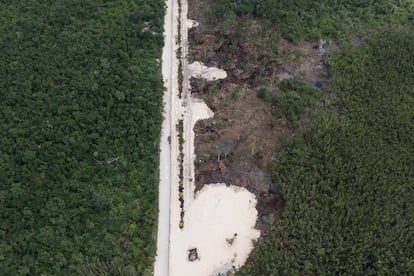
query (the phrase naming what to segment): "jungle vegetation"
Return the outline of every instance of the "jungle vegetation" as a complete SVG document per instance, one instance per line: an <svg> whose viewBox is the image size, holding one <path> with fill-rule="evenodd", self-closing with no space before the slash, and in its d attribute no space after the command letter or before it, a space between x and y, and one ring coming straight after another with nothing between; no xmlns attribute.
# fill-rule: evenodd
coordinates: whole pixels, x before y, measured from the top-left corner
<svg viewBox="0 0 414 276"><path fill-rule="evenodd" d="M164 1L102 0L43 0L21 1L1 0L0 5L0 257L0 275L147 275L151 272L155 251L158 186L159 140L161 120L161 104L163 89L159 62L163 40Z"/></svg>
<svg viewBox="0 0 414 276"><path fill-rule="evenodd" d="M213 2L209 15L218 22L218 39L228 39L231 46L239 45L238 40L248 40L238 31L245 20L260 26L268 40L276 41L284 39L295 44L305 40L317 42L320 38L333 40L337 47L324 57L324 63L328 66L329 74L326 85L320 92L302 85L295 80L280 83L279 93L269 99L265 87L256 92L259 98L270 100L274 110L283 115L287 121L301 120L293 136L286 138L275 159L270 162L273 184L282 192L285 204L281 220L268 235L260 239L244 267L238 271L238 275L388 275L404 275L414 272L414 64L414 6L412 1L356 1L352 0L328 1L225 0ZM254 61L256 57L266 58L267 53L263 50L259 55L253 51L250 60ZM277 44L270 52L277 53ZM259 43L270 43L265 39ZM259 52L260 44L254 48Z"/></svg>
<svg viewBox="0 0 414 276"><path fill-rule="evenodd" d="M274 94L271 100L273 109L275 113L281 113L289 122L294 123L300 119L298 115L304 114L307 107L316 105L318 101L322 95L322 91L301 80L297 76L292 78L286 79L279 82L279 92Z"/></svg>
<svg viewBox="0 0 414 276"><path fill-rule="evenodd" d="M285 204L282 221L269 235L260 241L244 267L239 271L239 275L350 274L390 274L395 275L408 274L414 270L414 146L414 30L387 30L373 36L360 46L347 47L329 55L326 61L330 68L332 92L325 100L322 107L313 112L312 118L291 138L287 139L277 159L273 163L273 181L283 193Z"/></svg>
<svg viewBox="0 0 414 276"><path fill-rule="evenodd" d="M262 25L275 31L282 37L294 42L298 42L304 39L311 40L316 40L322 37L327 37L331 39L348 39L357 34L364 35L368 33L374 28L382 27L387 24L390 25L408 25L413 24L414 18L414 3L410 0L340 0L336 1L328 0L319 1L303 0L298 1L278 0L214 0L210 13L212 20L221 21L238 16L260 18L262 21Z"/></svg>

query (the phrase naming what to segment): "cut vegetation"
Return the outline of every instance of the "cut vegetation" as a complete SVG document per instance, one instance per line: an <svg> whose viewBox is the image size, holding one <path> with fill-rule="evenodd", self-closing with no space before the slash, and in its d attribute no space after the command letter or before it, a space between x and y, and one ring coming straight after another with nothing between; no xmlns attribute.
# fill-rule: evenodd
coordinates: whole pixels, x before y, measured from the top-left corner
<svg viewBox="0 0 414 276"><path fill-rule="evenodd" d="M414 191L414 139L414 7L411 1L301 1L204 1L192 0L190 4L190 16L201 24L190 33L190 58L203 61L207 66L216 66L227 71L228 79L212 82L192 80L193 91L207 102L216 117L196 124L196 187L201 190L206 183L221 182L245 187L257 196L259 217L257 224L264 234L244 267L237 272L242 275L338 274L406 274L414 270Z"/></svg>

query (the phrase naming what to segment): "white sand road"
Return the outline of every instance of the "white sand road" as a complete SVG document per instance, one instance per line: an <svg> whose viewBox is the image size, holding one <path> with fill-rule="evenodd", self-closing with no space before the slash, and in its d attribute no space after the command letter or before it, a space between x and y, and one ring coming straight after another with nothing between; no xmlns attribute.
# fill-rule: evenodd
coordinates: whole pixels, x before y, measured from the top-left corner
<svg viewBox="0 0 414 276"><path fill-rule="evenodd" d="M228 186L223 183L206 185L202 190L195 195L194 174L194 162L196 157L194 153L194 125L199 120L211 118L214 114L202 100L192 98L189 81L190 76L209 80L222 79L226 77L226 72L217 68L209 68L198 62L188 65L186 58L182 58L183 78L182 99L178 95L178 61L176 57L177 20L179 15L177 0L166 0L167 8L165 17L164 30L165 42L162 59L162 72L166 89L164 96L164 120L162 126L160 149L159 219L158 223L157 244L157 256L154 265L154 275L159 276L215 275L225 272L243 265L252 248L252 240L258 239L260 232L254 228L257 216L255 196L243 188ZM180 230L179 223L180 219L179 186L179 151L178 134L176 126L179 119L183 119L184 127L183 167L184 179L184 227ZM181 24L181 44L183 56L187 57L187 37L188 27L195 27L199 24L192 20L187 20L187 0L181 0L182 11L180 16ZM199 259L192 261L188 260L189 249L197 248Z"/></svg>
<svg viewBox="0 0 414 276"><path fill-rule="evenodd" d="M159 195L159 211L157 241L157 255L154 267L154 274L159 276L168 275L169 267L169 251L170 229L170 197L172 182L176 180L176 170L172 169L175 163L177 145L175 123L175 96L177 89L177 71L175 49L175 38L177 27L176 23L177 7L176 0L166 0L166 12L164 20L164 46L162 56L162 74L165 85L165 90L163 99L164 107L162 128L160 144L160 172Z"/></svg>

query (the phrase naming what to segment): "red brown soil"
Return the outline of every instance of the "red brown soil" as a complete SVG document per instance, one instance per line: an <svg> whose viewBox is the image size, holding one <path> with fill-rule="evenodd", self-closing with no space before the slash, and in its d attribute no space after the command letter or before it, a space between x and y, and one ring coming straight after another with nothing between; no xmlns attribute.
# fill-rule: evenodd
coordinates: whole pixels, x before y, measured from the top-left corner
<svg viewBox="0 0 414 276"><path fill-rule="evenodd" d="M204 184L223 182L229 184L244 187L257 196L258 202L257 208L259 215L258 226L264 233L279 221L283 207L283 197L271 177L270 166L271 160L276 157L283 136L292 135L294 127L288 124L285 119L275 116L270 103L271 95L277 92L278 74L285 73L297 76L311 83L326 79L326 70L318 55L317 43L304 43L295 46L277 37L276 31L263 31L259 21L255 20L236 19L219 32L220 24L212 25L207 16L211 0L189 0L189 18L196 20L200 23L199 27L190 30L189 36L190 46L190 57L212 66L216 66L227 71L228 78L219 82L209 82L192 79L192 92L195 97L202 98L216 114L212 119L200 121L195 126L196 162L196 190L200 190ZM255 96L260 87L266 87L270 94L266 101Z"/></svg>

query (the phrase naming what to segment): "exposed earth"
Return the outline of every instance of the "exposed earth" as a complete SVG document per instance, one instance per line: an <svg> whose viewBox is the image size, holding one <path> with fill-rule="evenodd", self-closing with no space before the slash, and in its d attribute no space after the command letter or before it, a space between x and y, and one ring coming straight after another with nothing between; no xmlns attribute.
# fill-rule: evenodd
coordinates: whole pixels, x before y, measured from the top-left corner
<svg viewBox="0 0 414 276"><path fill-rule="evenodd" d="M205 186L199 192L194 185L194 142L195 134L193 130L197 121L211 118L214 114L203 101L191 96L189 77L197 77L206 81L217 80L227 77L227 73L217 68L205 66L199 62L187 63L187 28L197 25L195 21L187 20L187 1L168 0L167 5L167 13L165 17L165 46L163 52L163 75L166 88L164 98L164 119L162 127L160 162L160 185L159 220L157 250L157 257L154 266L154 275L210 275L239 268L243 265L253 247L252 242L260 236L260 232L255 227L258 212L255 207L257 203L256 197L246 189L231 185L215 182Z"/></svg>
<svg viewBox="0 0 414 276"><path fill-rule="evenodd" d="M296 76L311 84L319 87L325 85L324 81L327 76L327 71L322 61L324 51L331 46L322 40L319 44L303 43L295 45L275 37L272 43L262 41L264 36L274 35L260 29L259 21L245 20L241 23L227 24L225 31L216 24L212 24L207 16L211 0L204 1L194 0L189 2L189 18L199 21L200 25L189 32L189 57L202 61L208 66L214 66L226 70L228 78L218 81L191 79L192 93L197 97L203 99L216 114L213 118L198 122L195 127L196 158L195 162L196 174L195 178L196 190L200 190L207 183L222 183L244 187L256 195L258 202L257 208L259 215L257 226L264 234L279 221L283 207L283 197L271 179L269 163L276 156L283 137L292 134L296 127L274 113L270 100L272 95L278 92L278 83L280 79ZM257 93L263 86L270 94L264 99L258 98Z"/></svg>

